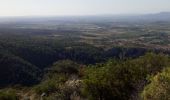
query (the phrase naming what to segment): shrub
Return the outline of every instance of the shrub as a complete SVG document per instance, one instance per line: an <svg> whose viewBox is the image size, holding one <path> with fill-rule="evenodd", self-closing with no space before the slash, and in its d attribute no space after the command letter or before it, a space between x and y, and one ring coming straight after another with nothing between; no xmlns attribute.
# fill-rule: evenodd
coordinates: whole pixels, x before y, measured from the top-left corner
<svg viewBox="0 0 170 100"><path fill-rule="evenodd" d="M161 73L158 74L151 78L151 83L147 85L144 89L142 93L142 95L141 95L143 100L169 100L170 98L170 68L168 69L167 69Z"/></svg>
<svg viewBox="0 0 170 100"><path fill-rule="evenodd" d="M109 61L104 64L100 64L93 66L88 67L85 72L84 83L84 87L83 94L89 98L89 99L112 100L112 99L119 100L126 100L138 96L136 92L138 92L143 89L143 87L147 82L147 77L150 75L154 75L161 71L162 69L167 67L169 63L169 59L165 55L159 54L158 55L151 53L146 54L146 55L136 59L128 59L124 61L112 60Z"/></svg>
<svg viewBox="0 0 170 100"><path fill-rule="evenodd" d="M48 94L57 90L58 88L58 84L53 80L48 80L35 87L35 92L39 94L45 93Z"/></svg>
<svg viewBox="0 0 170 100"><path fill-rule="evenodd" d="M18 96L17 96L15 91L10 89L11 90L1 90L0 93L0 100L19 100Z"/></svg>
<svg viewBox="0 0 170 100"><path fill-rule="evenodd" d="M78 70L79 66L78 64L72 61L68 60L61 60L63 61L59 61L53 64L54 65L50 68L49 69L48 71L52 74L54 73L57 74L61 73L64 74L69 74L67 75L74 74L78 74Z"/></svg>
<svg viewBox="0 0 170 100"><path fill-rule="evenodd" d="M139 67L135 65L132 64L134 63L125 62L127 63L112 63L115 61L110 61L112 62L107 62L107 64L103 65L99 65L103 67L94 66L91 68L87 69L87 75L84 80L85 90L84 88L84 93L88 95L90 99L95 99L108 100L112 99L121 100L127 100L127 98L129 98L133 90L134 92L135 88L135 85L141 81L139 80L142 80L144 76L146 76L142 69Z"/></svg>

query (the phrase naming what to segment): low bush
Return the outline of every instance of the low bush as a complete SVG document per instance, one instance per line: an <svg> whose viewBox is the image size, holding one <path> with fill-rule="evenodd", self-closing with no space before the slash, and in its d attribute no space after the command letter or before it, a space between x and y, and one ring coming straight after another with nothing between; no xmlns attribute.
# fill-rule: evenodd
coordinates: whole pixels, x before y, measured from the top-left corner
<svg viewBox="0 0 170 100"><path fill-rule="evenodd" d="M19 99L15 91L10 89L8 90L1 90L0 93L0 100L19 100Z"/></svg>
<svg viewBox="0 0 170 100"><path fill-rule="evenodd" d="M158 74L151 78L151 83L146 86L143 91L141 96L142 98L142 100L169 100L170 98L170 68L165 70L161 73L158 73Z"/></svg>

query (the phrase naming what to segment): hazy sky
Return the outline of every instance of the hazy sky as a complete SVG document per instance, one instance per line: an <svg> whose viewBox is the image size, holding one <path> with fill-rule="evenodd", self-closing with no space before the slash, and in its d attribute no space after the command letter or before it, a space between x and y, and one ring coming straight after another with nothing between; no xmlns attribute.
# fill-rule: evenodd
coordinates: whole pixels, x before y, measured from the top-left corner
<svg viewBox="0 0 170 100"><path fill-rule="evenodd" d="M139 13L137 14L144 13L149 13L166 12L170 11L170 0L0 0L0 16L39 16L43 15L47 16L52 15L87 15L114 14L134 14Z"/></svg>

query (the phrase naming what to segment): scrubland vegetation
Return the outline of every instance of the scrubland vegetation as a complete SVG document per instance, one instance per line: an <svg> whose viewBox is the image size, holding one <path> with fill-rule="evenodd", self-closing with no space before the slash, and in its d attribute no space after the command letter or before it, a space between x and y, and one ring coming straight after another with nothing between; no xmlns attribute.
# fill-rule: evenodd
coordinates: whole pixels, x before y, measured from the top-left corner
<svg viewBox="0 0 170 100"><path fill-rule="evenodd" d="M2 89L0 93L0 99L5 100L19 100L27 97L31 97L37 100L43 98L46 100L55 100L59 99L64 100L75 100L77 99L84 100L88 99L93 100L113 100L111 99L120 100L138 100L136 99L143 100L169 100L169 89L170 91L169 82L170 81L169 74L170 74L169 69L169 65L170 60L169 56L162 54L146 53L145 55L137 58L133 58L119 59L113 58L106 61L102 63L92 64L94 65L87 65L74 62L76 61L66 60L61 60L56 62L49 67L45 68L43 72L41 72L42 76L40 82L31 86L24 87L18 86L14 86L12 90L10 85L9 88ZM28 95L22 96L28 93ZM38 77L33 76L37 79ZM13 77L11 74L9 76ZM17 89L20 87L22 89ZM19 83L23 85L25 84Z"/></svg>
<svg viewBox="0 0 170 100"><path fill-rule="evenodd" d="M0 24L0 100L76 100L170 100L170 57L169 44L170 39L169 28L170 24L168 22L164 22L165 24L153 22L136 22L132 23L128 22L105 22L101 21L83 22L58 22L57 25L55 21L47 23L47 24L43 22L40 24L36 23L25 23L18 22L17 24L13 23ZM41 24L44 25L42 28Z"/></svg>

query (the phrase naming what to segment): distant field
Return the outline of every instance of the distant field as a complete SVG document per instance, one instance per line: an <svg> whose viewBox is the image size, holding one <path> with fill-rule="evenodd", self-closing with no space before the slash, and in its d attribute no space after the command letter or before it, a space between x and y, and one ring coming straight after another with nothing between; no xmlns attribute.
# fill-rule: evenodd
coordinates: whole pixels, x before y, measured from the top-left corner
<svg viewBox="0 0 170 100"><path fill-rule="evenodd" d="M81 42L94 45L94 46L108 48L115 46L134 46L155 48L168 49L170 44L170 22L122 22L94 21L90 22L78 21L57 21L51 22L46 21L48 22L29 22L7 23L1 23L0 26L0 33L2 36L11 34L14 35L29 35L32 37L37 36L50 39L59 39L65 41L68 39L77 42Z"/></svg>

